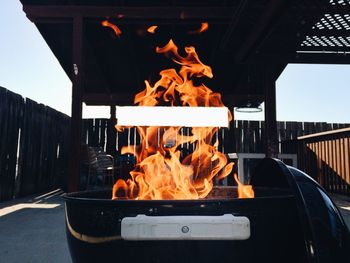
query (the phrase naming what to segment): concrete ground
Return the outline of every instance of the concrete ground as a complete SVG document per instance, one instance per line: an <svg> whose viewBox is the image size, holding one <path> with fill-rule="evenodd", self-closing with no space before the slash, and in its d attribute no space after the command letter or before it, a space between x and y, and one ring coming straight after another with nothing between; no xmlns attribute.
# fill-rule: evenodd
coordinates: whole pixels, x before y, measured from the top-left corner
<svg viewBox="0 0 350 263"><path fill-rule="evenodd" d="M0 203L0 262L9 263L71 263L71 261L65 235L64 214L64 202L61 197L62 192L58 190L45 195L19 199L14 200L7 202ZM336 195L331 196L340 209L350 229L350 198Z"/></svg>
<svg viewBox="0 0 350 263"><path fill-rule="evenodd" d="M70 263L71 261L65 235L64 210L64 202L61 197L62 191L58 190L46 195L18 199L7 202L0 203L0 262L9 263Z"/></svg>

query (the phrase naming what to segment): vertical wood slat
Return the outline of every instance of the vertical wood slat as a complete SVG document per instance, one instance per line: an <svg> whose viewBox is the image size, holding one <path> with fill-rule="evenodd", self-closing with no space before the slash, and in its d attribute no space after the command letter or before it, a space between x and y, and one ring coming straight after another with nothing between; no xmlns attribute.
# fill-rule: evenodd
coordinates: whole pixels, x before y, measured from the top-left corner
<svg viewBox="0 0 350 263"><path fill-rule="evenodd" d="M331 140L328 141L329 157L329 167L330 171L329 182L329 187L330 191L335 191L334 186L334 179L333 181L334 175L334 163L333 146L333 141Z"/></svg>
<svg viewBox="0 0 350 263"><path fill-rule="evenodd" d="M322 185L323 180L322 176L321 171L322 162L320 154L321 152L320 146L320 142L317 142L313 144L314 146L314 151L316 154L316 161L315 178L317 178L317 181Z"/></svg>
<svg viewBox="0 0 350 263"><path fill-rule="evenodd" d="M350 139L348 136L346 139L345 137L346 143L345 149L346 163L345 161L346 167L346 175L347 191L347 195L350 195Z"/></svg>
<svg viewBox="0 0 350 263"><path fill-rule="evenodd" d="M68 157L62 155L62 163L58 167L57 152L57 145L58 137L63 133L67 134L69 117L41 104L39 104L29 99L25 100L19 95L0 87L0 141L1 145L0 150L0 201L10 199L14 197L49 190L53 188L62 186L63 180L57 178L56 175L62 176L63 173L56 173L55 169L66 170ZM61 141L62 150L68 142L66 135L65 139ZM62 133L57 132L57 126L61 129Z"/></svg>
<svg viewBox="0 0 350 263"><path fill-rule="evenodd" d="M340 179L338 175L342 174L341 173L340 164L340 151L339 140L337 137L334 141L334 151L336 163L335 164L335 182L336 192L339 193L341 192L341 184Z"/></svg>
<svg viewBox="0 0 350 263"><path fill-rule="evenodd" d="M337 192L336 179L336 170L337 160L335 150L335 142L332 138L331 143L331 149L332 161L331 166L332 170L331 183L331 188L333 192Z"/></svg>
<svg viewBox="0 0 350 263"><path fill-rule="evenodd" d="M237 152L243 152L243 134L243 121L239 120L237 122L236 120L235 135L237 148Z"/></svg>
<svg viewBox="0 0 350 263"><path fill-rule="evenodd" d="M349 151L349 138L344 137L344 163L345 161L344 169L345 177L344 175L345 187L345 194L349 194L350 186L350 173L349 169L350 164Z"/></svg>
<svg viewBox="0 0 350 263"><path fill-rule="evenodd" d="M251 134L249 146L249 152L255 153L258 152L258 149L260 137L260 133L259 122L257 121L250 121L250 130Z"/></svg>
<svg viewBox="0 0 350 263"><path fill-rule="evenodd" d="M345 161L346 163L345 148L345 139L342 135L341 137L341 142L340 140L341 145L341 149L342 163L341 162L342 168L342 175L343 173L342 182L342 193L345 194L346 194L347 190L346 177L346 168Z"/></svg>
<svg viewBox="0 0 350 263"><path fill-rule="evenodd" d="M94 120L92 119L88 120L87 121L87 131L86 129L87 135L87 141L89 146L96 146L94 141L93 138L94 122Z"/></svg>
<svg viewBox="0 0 350 263"><path fill-rule="evenodd" d="M298 150L299 168L303 170L311 176L318 180L319 183L328 191L341 194L350 195L350 130L340 130L339 132L322 134L311 137L303 138L297 141L298 145ZM322 125L314 125L319 129L328 128L328 125ZM340 125L332 125L337 127Z"/></svg>
<svg viewBox="0 0 350 263"><path fill-rule="evenodd" d="M328 192L329 190L329 146L329 142L330 141L326 140L322 143L324 143L324 157L325 155L324 164L324 187Z"/></svg>
<svg viewBox="0 0 350 263"><path fill-rule="evenodd" d="M5 89L0 87L0 151L0 201L9 199L13 197L15 193L16 168L17 162L17 150L19 146L18 141L19 132L22 118L21 117L23 106L23 98L20 96Z"/></svg>
<svg viewBox="0 0 350 263"><path fill-rule="evenodd" d="M344 155L343 151L344 147L343 139L341 136L338 138L339 142L339 147L340 165L340 173L338 174L342 175L344 174L345 176L344 169ZM344 181L342 177L339 177L340 189L341 194L344 194L345 190L345 186Z"/></svg>
<svg viewBox="0 0 350 263"><path fill-rule="evenodd" d="M281 121L277 123L278 125L278 130L280 141L284 141L288 140L286 134L286 122L283 122Z"/></svg>
<svg viewBox="0 0 350 263"><path fill-rule="evenodd" d="M248 121L248 128L247 132L248 137L247 139L248 139L246 143L247 147L247 152L252 153L255 151L255 133L253 121Z"/></svg>
<svg viewBox="0 0 350 263"><path fill-rule="evenodd" d="M326 184L326 175L325 177L326 171L326 167L325 163L326 159L326 143L325 141L321 141L320 143L321 151L320 155L321 155L320 161L320 165L321 165L320 169L322 180L320 183L324 188Z"/></svg>
<svg viewBox="0 0 350 263"><path fill-rule="evenodd" d="M242 144L243 152L248 153L249 151L249 142L250 138L249 121L244 120L246 121L243 121L242 126L243 130L242 131L242 140L243 146Z"/></svg>

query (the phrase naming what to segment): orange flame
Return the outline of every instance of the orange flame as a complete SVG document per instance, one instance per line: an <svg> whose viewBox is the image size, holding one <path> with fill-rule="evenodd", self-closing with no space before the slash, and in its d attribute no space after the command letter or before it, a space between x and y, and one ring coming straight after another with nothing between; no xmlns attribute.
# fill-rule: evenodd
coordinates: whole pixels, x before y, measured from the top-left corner
<svg viewBox="0 0 350 263"><path fill-rule="evenodd" d="M192 31L187 32L190 34L199 34L204 32L208 30L209 28L209 24L207 22L203 22L202 24L201 22L201 26L199 29Z"/></svg>
<svg viewBox="0 0 350 263"><path fill-rule="evenodd" d="M238 177L236 173L234 174L234 178L237 184L238 188L238 197L241 198L254 198L254 192L252 186L253 185L243 185L238 179Z"/></svg>
<svg viewBox="0 0 350 263"><path fill-rule="evenodd" d="M181 131L182 127L166 127L159 129L161 127L136 127L141 138L141 144L130 147L122 147L121 154L133 154L136 158L136 165L134 170L130 172L131 178L126 181L119 179L113 187L112 199L197 199L206 197L212 189L214 178L223 179L231 173L234 163L227 164L227 159L225 155L218 151L218 141L213 142L218 128L206 127L193 127L190 134L184 135ZM178 106L193 106L220 107L224 106L221 100L221 95L214 92L203 84L195 85L192 78L213 77L211 68L200 61L194 47L185 47L186 57L179 55L177 47L171 39L164 47L156 47L156 53L162 53L181 66L178 73L174 68L160 71L160 79L152 86L149 82L145 81L146 88L135 96L134 103L140 106L155 106L159 105ZM184 156L181 147L185 144L193 144L194 151ZM228 120L233 120L230 111ZM117 129L123 128L116 125Z"/></svg>
<svg viewBox="0 0 350 263"><path fill-rule="evenodd" d="M151 26L147 29L147 33L148 32L152 34L154 34L156 30L158 27L159 26L153 25L155 26Z"/></svg>
<svg viewBox="0 0 350 263"><path fill-rule="evenodd" d="M105 20L101 22L102 26L111 28L114 32L117 37L119 37L122 33L118 26L116 26L116 25L112 23L107 20Z"/></svg>

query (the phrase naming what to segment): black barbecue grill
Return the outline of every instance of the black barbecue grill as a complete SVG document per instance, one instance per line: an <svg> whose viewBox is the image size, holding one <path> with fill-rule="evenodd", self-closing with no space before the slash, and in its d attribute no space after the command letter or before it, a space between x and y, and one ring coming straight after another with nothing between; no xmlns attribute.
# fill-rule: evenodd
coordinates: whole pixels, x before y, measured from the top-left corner
<svg viewBox="0 0 350 263"><path fill-rule="evenodd" d="M89 191L66 194L66 215L67 237L73 262L228 262L349 262L349 232L337 208L322 188L311 178L297 169L287 166L279 160L266 158L258 166L251 180L255 193L255 199L238 199L235 187L216 187L206 199L198 200L154 200L150 201L136 200L111 200L111 191ZM221 218L232 218L233 233L226 233L218 226L215 233L216 221L223 226ZM139 219L153 230L149 232L135 223ZM126 227L137 236L125 235ZM160 231L162 224L167 227ZM207 228L200 228L204 223ZM240 223L244 222L242 231ZM128 219L130 224L124 224Z"/></svg>

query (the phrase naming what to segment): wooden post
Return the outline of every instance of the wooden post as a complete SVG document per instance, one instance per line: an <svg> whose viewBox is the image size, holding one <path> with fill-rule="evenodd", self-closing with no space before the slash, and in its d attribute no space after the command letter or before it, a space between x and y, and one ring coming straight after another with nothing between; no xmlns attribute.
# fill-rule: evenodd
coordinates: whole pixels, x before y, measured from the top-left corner
<svg viewBox="0 0 350 263"><path fill-rule="evenodd" d="M225 149L225 153L235 153L237 152L237 148L235 134L235 125L234 106L230 105L226 107L228 107L232 114L232 120L230 123L229 128L225 131L227 131L227 135L225 141L224 140L226 151Z"/></svg>
<svg viewBox="0 0 350 263"><path fill-rule="evenodd" d="M265 101L265 153L267 157L277 158L279 153L278 136L277 130L276 109L276 88L274 75L272 69L267 66L264 70L264 79Z"/></svg>
<svg viewBox="0 0 350 263"><path fill-rule="evenodd" d="M82 101L83 79L83 18L80 16L76 16L73 21L73 37L72 72L73 76L72 80L73 84L72 91L71 125L70 152L70 171L68 183L68 192L79 191L79 184L81 160L81 141L82 119Z"/></svg>
<svg viewBox="0 0 350 263"><path fill-rule="evenodd" d="M116 106L112 105L110 107L110 119L108 124L107 143L107 148L106 146L107 153L115 157L116 155L116 131L114 125L115 127L116 121Z"/></svg>

